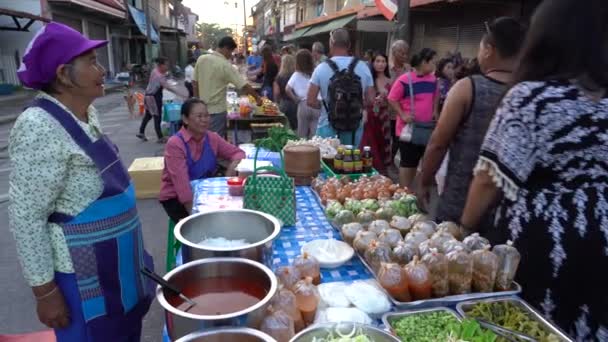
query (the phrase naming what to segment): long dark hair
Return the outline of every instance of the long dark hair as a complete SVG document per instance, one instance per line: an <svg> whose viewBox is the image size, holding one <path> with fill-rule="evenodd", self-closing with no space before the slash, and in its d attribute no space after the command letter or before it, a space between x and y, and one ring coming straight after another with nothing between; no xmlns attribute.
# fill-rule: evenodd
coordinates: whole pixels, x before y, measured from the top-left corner
<svg viewBox="0 0 608 342"><path fill-rule="evenodd" d="M272 51L271 47L267 46L264 46L261 53L263 58L264 63L266 66L267 67L272 64L274 64L276 65Z"/></svg>
<svg viewBox="0 0 608 342"><path fill-rule="evenodd" d="M377 51L373 54L373 56L369 64L370 70L373 78L374 84L374 85L377 89L376 82L376 81L378 77L379 76L374 67L374 63L377 57L382 57L385 59L386 63L386 67L384 71L384 75L388 78L390 79L390 75L389 68L388 64L389 62L387 55L381 52Z"/></svg>
<svg viewBox="0 0 608 342"><path fill-rule="evenodd" d="M423 48L421 51L411 57L410 63L413 68L417 67L424 62L428 62L432 60L437 54L438 53L434 50L429 48Z"/></svg>
<svg viewBox="0 0 608 342"><path fill-rule="evenodd" d="M514 82L578 79L589 79L595 88L608 88L608 19L608 8L604 0L589 0L583 1L561 0L542 1L535 13L521 55L520 65L515 73ZM556 22L564 29L556 28Z"/></svg>
<svg viewBox="0 0 608 342"><path fill-rule="evenodd" d="M306 75L311 76L314 69L314 62L313 57L310 51L306 49L300 49L296 54L296 70Z"/></svg>

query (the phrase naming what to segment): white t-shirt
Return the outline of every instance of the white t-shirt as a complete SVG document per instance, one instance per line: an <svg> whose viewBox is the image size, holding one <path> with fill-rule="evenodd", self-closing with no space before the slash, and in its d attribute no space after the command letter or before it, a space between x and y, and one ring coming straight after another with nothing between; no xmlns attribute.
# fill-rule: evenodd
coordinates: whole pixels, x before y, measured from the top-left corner
<svg viewBox="0 0 608 342"><path fill-rule="evenodd" d="M292 75L288 81L287 86L293 89L294 94L301 100L305 100L307 96L309 85L310 77L307 75L297 71L292 74Z"/></svg>
<svg viewBox="0 0 608 342"><path fill-rule="evenodd" d="M192 82L194 77L194 68L192 65L188 65L185 69L185 81L188 82Z"/></svg>

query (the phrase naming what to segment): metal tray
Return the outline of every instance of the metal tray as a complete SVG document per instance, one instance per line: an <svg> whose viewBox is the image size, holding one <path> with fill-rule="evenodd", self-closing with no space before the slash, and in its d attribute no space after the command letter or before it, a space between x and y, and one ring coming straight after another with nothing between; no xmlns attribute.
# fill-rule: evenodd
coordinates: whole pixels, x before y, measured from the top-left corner
<svg viewBox="0 0 608 342"><path fill-rule="evenodd" d="M452 295L444 297L421 300L409 302L402 302L395 299L386 291L380 286L380 287L385 293L396 308L403 309L417 309L453 306L460 302L476 299L481 299L499 297L513 296L521 293L522 287L514 281L512 290L508 291L484 293L474 293L458 295ZM371 267L359 253L356 253L361 261L378 282L377 276Z"/></svg>
<svg viewBox="0 0 608 342"><path fill-rule="evenodd" d="M434 307L436 308L431 308L412 310L405 311L389 312L383 315L382 320L383 324L393 335L397 336L397 335L393 328L392 323L395 320L404 317L412 315L420 314L424 313L442 311L452 314L457 321L461 322L462 318L456 311L447 307Z"/></svg>
<svg viewBox="0 0 608 342"><path fill-rule="evenodd" d="M510 297L481 299L464 301L457 304L456 309L459 314L463 317L468 317L466 313L473 305L479 303L505 302L511 302L516 305L524 311L526 311L532 318L540 323L544 329L558 337L562 342L574 342L571 338L557 327L550 322L526 302L520 298L515 296Z"/></svg>

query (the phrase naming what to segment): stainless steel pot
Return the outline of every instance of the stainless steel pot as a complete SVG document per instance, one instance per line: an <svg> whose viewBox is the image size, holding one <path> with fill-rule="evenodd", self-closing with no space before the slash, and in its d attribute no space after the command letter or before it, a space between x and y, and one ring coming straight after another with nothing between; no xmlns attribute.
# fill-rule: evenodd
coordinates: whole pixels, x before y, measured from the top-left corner
<svg viewBox="0 0 608 342"><path fill-rule="evenodd" d="M182 289L185 285L197 282L203 282L205 278L237 276L241 278L245 277L250 281L263 286L268 293L256 304L246 309L234 313L222 315L198 315L184 312L169 304L165 296L171 294L165 293L159 286L156 291L156 297L165 311L165 318L168 334L172 341L194 332L206 330L210 328L227 326L256 328L260 325L270 301L277 291L277 278L271 270L258 262L241 258L208 258L190 262L180 266L165 275L164 279Z"/></svg>
<svg viewBox="0 0 608 342"><path fill-rule="evenodd" d="M275 339L263 332L254 329L242 327L223 327L221 328L212 329L202 332L192 333L176 341L177 342L277 342Z"/></svg>
<svg viewBox="0 0 608 342"><path fill-rule="evenodd" d="M232 210L222 210L192 215L180 221L174 229L175 238L182 243L182 255L184 263L195 260L213 257L240 257L260 262L268 265L272 259L272 242L280 234L281 226L278 219L270 215L256 211L244 209L236 209ZM245 239L249 244L242 247L219 247L203 246L198 243L206 238L217 238L221 237L231 240Z"/></svg>
<svg viewBox="0 0 608 342"><path fill-rule="evenodd" d="M302 331L292 338L289 342L312 342L314 338L321 339L327 338L330 332L333 332L336 337L336 332L340 332L342 334L348 334L355 331L365 334L374 342L399 342L400 340L388 332L369 325L354 323L345 323L327 323L314 325Z"/></svg>

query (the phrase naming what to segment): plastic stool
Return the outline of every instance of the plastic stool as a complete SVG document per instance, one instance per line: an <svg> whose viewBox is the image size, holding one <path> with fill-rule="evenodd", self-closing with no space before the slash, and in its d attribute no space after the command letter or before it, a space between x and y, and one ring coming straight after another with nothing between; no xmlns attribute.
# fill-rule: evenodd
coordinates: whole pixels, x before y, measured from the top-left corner
<svg viewBox="0 0 608 342"><path fill-rule="evenodd" d="M181 243L175 239L174 232L175 223L169 217L168 224L167 246L166 265L166 272L171 271L175 266L177 253L181 247Z"/></svg>

